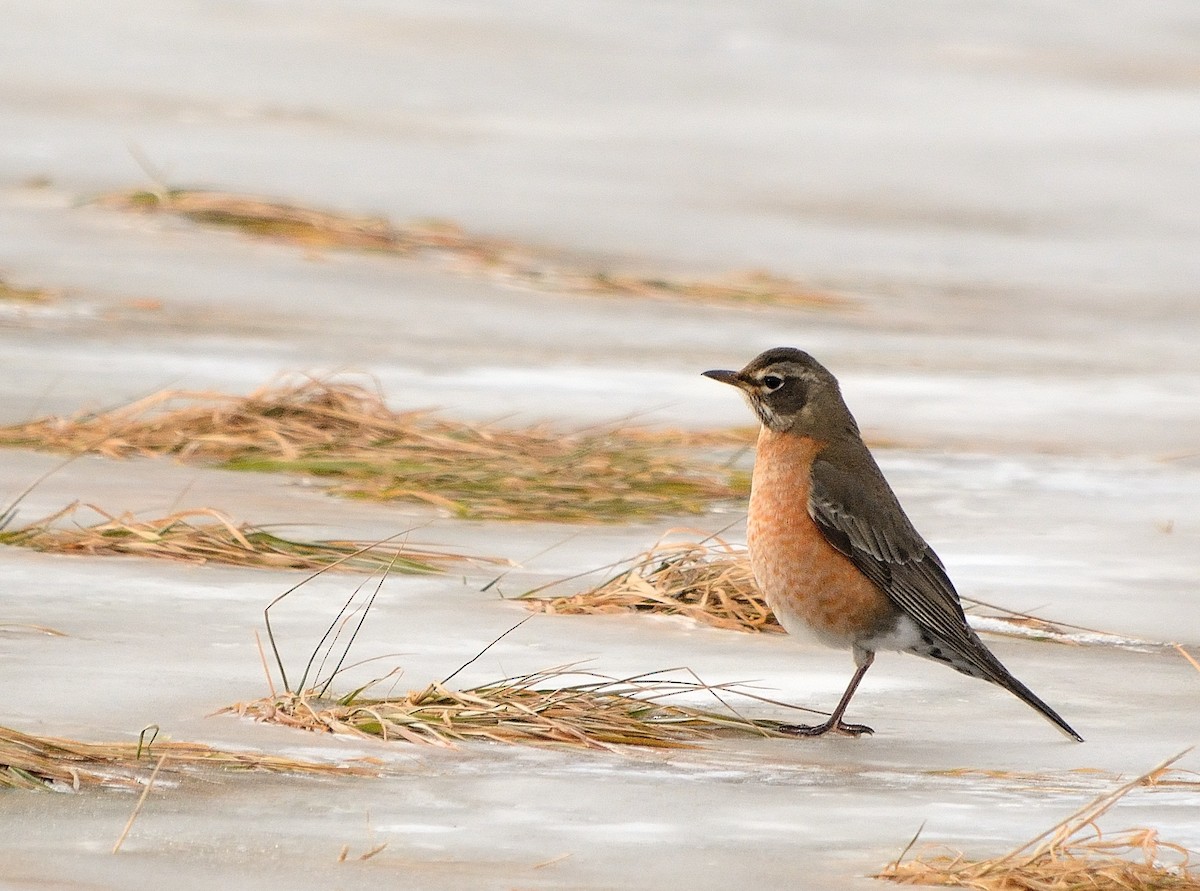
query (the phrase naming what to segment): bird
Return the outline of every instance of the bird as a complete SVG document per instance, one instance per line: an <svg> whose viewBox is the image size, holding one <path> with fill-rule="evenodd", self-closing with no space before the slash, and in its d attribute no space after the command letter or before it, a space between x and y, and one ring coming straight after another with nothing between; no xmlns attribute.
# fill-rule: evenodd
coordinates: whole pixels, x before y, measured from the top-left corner
<svg viewBox="0 0 1200 891"><path fill-rule="evenodd" d="M709 370L702 375L740 389L760 422L747 521L747 541L753 576L780 623L789 634L813 633L823 644L851 649L857 670L828 720L818 725L781 725L783 733L808 737L834 732L856 737L874 732L869 726L844 722L846 709L879 650L909 652L950 666L963 674L991 682L1014 694L1076 742L1084 740L1063 718L1007 670L967 623L960 599L940 558L914 527L863 440L834 375L806 351L781 346L762 353L739 371Z"/></svg>

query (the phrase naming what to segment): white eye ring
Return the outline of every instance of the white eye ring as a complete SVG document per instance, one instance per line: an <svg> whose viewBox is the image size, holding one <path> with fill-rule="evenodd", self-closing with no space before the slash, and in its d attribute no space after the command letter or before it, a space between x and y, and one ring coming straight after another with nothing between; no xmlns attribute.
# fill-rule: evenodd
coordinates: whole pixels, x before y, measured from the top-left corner
<svg viewBox="0 0 1200 891"><path fill-rule="evenodd" d="M761 382L768 392L773 392L782 387L785 382L783 378L777 375L770 374L764 376L761 380Z"/></svg>

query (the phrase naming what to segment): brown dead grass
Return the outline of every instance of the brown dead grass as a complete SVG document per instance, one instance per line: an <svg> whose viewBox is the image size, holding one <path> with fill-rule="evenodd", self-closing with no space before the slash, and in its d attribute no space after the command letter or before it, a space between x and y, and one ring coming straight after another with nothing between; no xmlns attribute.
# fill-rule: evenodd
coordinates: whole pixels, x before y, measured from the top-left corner
<svg viewBox="0 0 1200 891"><path fill-rule="evenodd" d="M1011 770L962 767L924 771L926 776L976 780L992 780L1002 784L1010 792L1016 789L1035 791L1042 793L1052 792L1070 794L1094 787L1097 780L1122 781L1121 774L1097 768L1075 768L1064 772ZM1165 769L1142 776L1139 786L1164 791L1183 791L1200 793L1200 772L1175 769Z"/></svg>
<svg viewBox="0 0 1200 891"><path fill-rule="evenodd" d="M905 884L971 888L980 891L1167 891L1200 891L1200 877L1189 866L1194 853L1177 844L1162 841L1155 829L1137 828L1104 835L1095 822L1128 793L1141 786L1154 785L1153 776L1163 773L1178 757L1100 797L1055 826L1000 857L975 861L960 853L932 849L904 862L907 851L875 877Z"/></svg>
<svg viewBox="0 0 1200 891"><path fill-rule="evenodd" d="M0 544L24 547L42 552L82 555L128 555L195 563L215 563L266 568L314 570L323 568L372 572L383 569L404 573L435 573L465 561L494 564L509 562L498 558L472 557L405 544L342 541L300 541L284 537L264 527L235 522L215 509L184 510L161 518L140 520L130 514L113 515L95 506L76 503L53 515L16 529L0 530ZM85 508L104 518L98 523L68 527L54 525Z"/></svg>
<svg viewBox="0 0 1200 891"><path fill-rule="evenodd" d="M681 615L717 627L732 630L783 633L782 629L755 584L745 553L719 539L705 542L661 542L634 559L626 569L593 589L572 596L544 598L540 590L522 595L531 609L557 615L609 614L624 612L641 612L665 615Z"/></svg>
<svg viewBox="0 0 1200 891"><path fill-rule="evenodd" d="M469 233L452 221L428 220L394 224L380 217L358 217L307 208L250 195L204 190L172 189L154 192L138 190L109 193L94 199L102 206L129 211L173 214L203 225L232 228L252 236L287 242L311 249L360 250L439 260L461 274L557 292L673 298L726 303L756 303L825 308L845 306L845 300L766 272L755 271L712 280L684 280L655 276L623 275L577 268L551 251Z"/></svg>
<svg viewBox="0 0 1200 891"><path fill-rule="evenodd" d="M0 788L63 791L102 786L133 787L143 785L156 762L165 755L170 771L185 768L205 768L335 775L374 775L378 771L365 762L350 764L326 764L261 753L224 751L197 743L168 741L145 745L140 742L90 743L52 737L40 737L0 726Z"/></svg>
<svg viewBox="0 0 1200 891"><path fill-rule="evenodd" d="M386 569L373 591L357 587L345 600L310 651L297 682L291 682L270 615L321 571L274 597L264 610L266 637L281 685L276 688L265 649L259 646L270 696L229 707L223 711L316 732L338 733L446 747L469 740L538 745L553 744L600 748L623 746L678 747L719 735L779 736L779 722L744 718L730 703L733 698L786 706L736 684L707 685L686 667L615 679L572 664L462 689L452 689L449 682L534 617L527 616L496 637L442 680L399 696L370 697L366 692L401 674L399 668L338 698L327 695L332 685L346 671L381 657L345 665L387 576ZM678 696L705 695L721 705L718 713L679 703Z"/></svg>
<svg viewBox="0 0 1200 891"><path fill-rule="evenodd" d="M55 297L55 293L45 289L13 285L0 277L0 302L5 302L21 304L40 304L49 302Z"/></svg>
<svg viewBox="0 0 1200 891"><path fill-rule="evenodd" d="M662 541L626 563L619 573L597 586L577 594L557 597L547 593L548 586L528 592L521 597L531 610L559 615L584 615L632 612L685 616L716 627L741 631L779 633L783 630L755 584L745 550L712 536L702 541ZM1159 649L1164 645L1146 641L1132 641L1115 635L1043 619L963 597L964 605L987 610L979 617L987 619L985 633L1058 642L1079 645L1074 632L1086 632L1099 644Z"/></svg>
<svg viewBox="0 0 1200 891"><path fill-rule="evenodd" d="M1189 664L1199 672L1200 672L1200 663L1180 644L1175 644L1174 647Z"/></svg>
<svg viewBox="0 0 1200 891"><path fill-rule="evenodd" d="M459 691L450 689L441 682L396 698L367 698L358 691L339 700L318 699L315 695L283 694L229 707L228 712L315 732L340 733L427 745L448 746L469 740L534 745L556 744L608 749L619 746L680 747L719 736L779 737L777 722L744 719L731 709L723 714L662 702L663 698L704 691L720 697L736 690L662 678L660 674L619 680L567 667L499 681ZM583 676L592 679L567 685L566 680Z"/></svg>
<svg viewBox="0 0 1200 891"><path fill-rule="evenodd" d="M678 452L693 436L613 429L567 434L544 427L513 429L453 422L422 411L391 411L378 391L351 382L305 379L269 385L246 396L167 389L119 409L70 417L48 417L0 429L0 444L114 457L170 455L180 460L213 463L232 469L303 474L328 483L332 492L353 497L426 502L468 518L559 520L573 522L621 520L672 513L699 513L714 501L743 495L749 484L744 474L691 461Z"/></svg>

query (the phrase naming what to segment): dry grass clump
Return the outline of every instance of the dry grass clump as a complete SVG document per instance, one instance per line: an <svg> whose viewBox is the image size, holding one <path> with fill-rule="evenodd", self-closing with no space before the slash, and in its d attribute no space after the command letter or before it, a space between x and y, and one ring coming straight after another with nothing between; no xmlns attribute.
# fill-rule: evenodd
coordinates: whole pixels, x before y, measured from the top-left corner
<svg viewBox="0 0 1200 891"><path fill-rule="evenodd" d="M684 693L729 691L697 682L670 680L649 676L619 680L567 668L545 671L486 684L464 690L451 690L442 681L397 698L366 698L358 691L337 701L291 692L229 707L228 712L311 731L339 733L439 746L474 740L519 744L562 744L607 749L616 746L685 747L690 743L722 735L777 736L778 722L745 719L731 711L725 715L660 701ZM561 686L565 678L582 675L592 677L590 681Z"/></svg>
<svg viewBox="0 0 1200 891"><path fill-rule="evenodd" d="M31 288L13 285L0 277L0 302L6 302L22 304L35 304L48 302L54 298L53 292L39 288Z"/></svg>
<svg viewBox="0 0 1200 891"><path fill-rule="evenodd" d="M609 521L671 513L699 513L716 500L744 495L748 484L744 474L683 460L671 436L614 429L565 435L543 427L508 429L447 421L427 412L390 410L379 392L349 382L306 379L266 386L246 396L167 389L119 409L67 418L47 417L0 429L0 444L119 457L167 454L182 460L212 462L232 469L303 474L327 481L334 493L371 499L423 501L465 517L573 521Z"/></svg>
<svg viewBox="0 0 1200 891"><path fill-rule="evenodd" d="M972 888L978 891L1187 891L1200 891L1200 877L1190 867L1191 850L1161 840L1156 830L1137 827L1105 836L1095 822L1121 798L1178 759L1179 755L1152 771L1096 799L1060 823L1003 856L984 860L971 860L959 852L928 853L907 861L903 859L908 850L876 877L906 884Z"/></svg>
<svg viewBox="0 0 1200 891"><path fill-rule="evenodd" d="M547 586L530 591L522 596L531 610L560 615L580 615L631 612L682 615L713 626L732 630L779 633L783 630L755 584L745 550L712 536L700 542L661 542L629 561L619 573L596 587L574 595L555 597L546 594ZM978 629L987 633L1075 644L1091 643L1138 648L1159 648L1163 645L1147 641L1136 641L1082 627L1055 623L1012 610L964 597L965 606L988 609L988 615L975 616Z"/></svg>
<svg viewBox="0 0 1200 891"><path fill-rule="evenodd" d="M779 633L783 631L755 584L745 552L717 539L706 542L660 543L637 557L628 568L593 589L576 595L543 599L540 589L523 595L530 608L552 614L602 614L632 611L685 616L720 628L745 631L762 631Z"/></svg>
<svg viewBox="0 0 1200 891"><path fill-rule="evenodd" d="M721 302L747 302L819 307L841 306L842 300L769 273L753 272L716 280L694 281L632 275L618 275L575 268L546 250L468 233L452 221L430 220L394 224L380 217L356 217L301 207L250 195L205 190L173 189L158 191L135 190L110 193L94 199L99 205L138 212L174 214L204 225L231 228L258 237L288 242L314 249L366 250L410 257L429 257L451 263L456 271L477 277L495 278L528 287L564 292L692 299Z"/></svg>
<svg viewBox="0 0 1200 891"><path fill-rule="evenodd" d="M139 520L129 513L116 516L94 506L75 503L55 514L17 529L0 529L0 544L24 547L43 552L84 555L130 555L197 563L207 562L278 569L334 569L371 572L387 569L403 573L435 573L464 560L493 563L508 562L495 558L475 558L402 544L343 541L301 541L285 538L261 526L236 523L219 511L208 509L183 510L162 518ZM85 526L63 527L53 524L77 512L83 506L104 518L101 522Z"/></svg>
<svg viewBox="0 0 1200 891"><path fill-rule="evenodd" d="M30 735L0 726L0 788L65 791L98 786L136 787L145 783L145 778L158 760L165 756L169 769L205 767L232 770L250 770L335 775L374 775L377 771L364 764L326 764L261 753L224 751L200 744L187 742L162 742L146 745L140 742L88 743L65 739Z"/></svg>
<svg viewBox="0 0 1200 891"><path fill-rule="evenodd" d="M277 692L265 650L259 650L271 695L231 706L223 711L311 731L336 733L443 746L473 739L518 744L560 744L596 748L623 746L680 747L724 733L766 737L779 735L779 722L745 719L727 703L730 696L782 705L736 685L705 685L688 669L674 669L618 679L569 665L457 690L450 687L450 681L508 636L535 617L529 615L499 635L446 677L401 696L371 697L365 693L398 673L398 669L339 698L328 695L333 684L347 670L375 659L346 663L388 576L384 569L372 591L360 586L350 593L308 655L297 681L290 680L270 614L321 571L276 596L263 610L266 635L283 693ZM664 700L689 694L707 694L723 706L722 714Z"/></svg>
<svg viewBox="0 0 1200 891"><path fill-rule="evenodd" d="M265 631L282 690L278 693L265 650L259 650L271 695L232 706L224 711L312 731L340 733L440 746L471 740L527 744L561 744L595 748L622 746L678 747L719 735L747 735L761 738L781 735L779 722L744 718L728 701L732 696L773 705L783 705L735 684L707 685L686 668L658 671L619 679L583 669L573 664L457 690L449 682L507 637L535 618L529 615L504 631L443 679L400 696L372 697L365 693L398 673L398 669L341 697L330 697L330 688L345 671L380 657L345 664L389 574L384 570L372 592L360 586L349 594L309 653L296 682L290 680L270 615L321 571L278 595L264 609ZM699 693L713 698L723 709L719 713L665 700Z"/></svg>

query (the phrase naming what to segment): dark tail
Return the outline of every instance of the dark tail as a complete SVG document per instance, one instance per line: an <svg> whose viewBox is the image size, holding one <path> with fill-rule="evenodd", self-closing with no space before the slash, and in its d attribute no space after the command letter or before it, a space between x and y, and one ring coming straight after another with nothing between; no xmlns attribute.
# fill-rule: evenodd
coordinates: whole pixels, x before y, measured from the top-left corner
<svg viewBox="0 0 1200 891"><path fill-rule="evenodd" d="M1068 737L1078 742L1084 742L1083 738L1053 709L1010 673L973 632L969 630L971 647L966 653L963 645L953 646L935 638L923 650L914 650L917 654L943 662L967 675L989 681L1007 690L1037 711Z"/></svg>
<svg viewBox="0 0 1200 891"><path fill-rule="evenodd" d="M1000 672L996 677L987 676L987 679L1009 691L1037 711L1067 736L1078 742L1084 742L1083 737L1074 730L1061 716L1008 671L997 661Z"/></svg>

